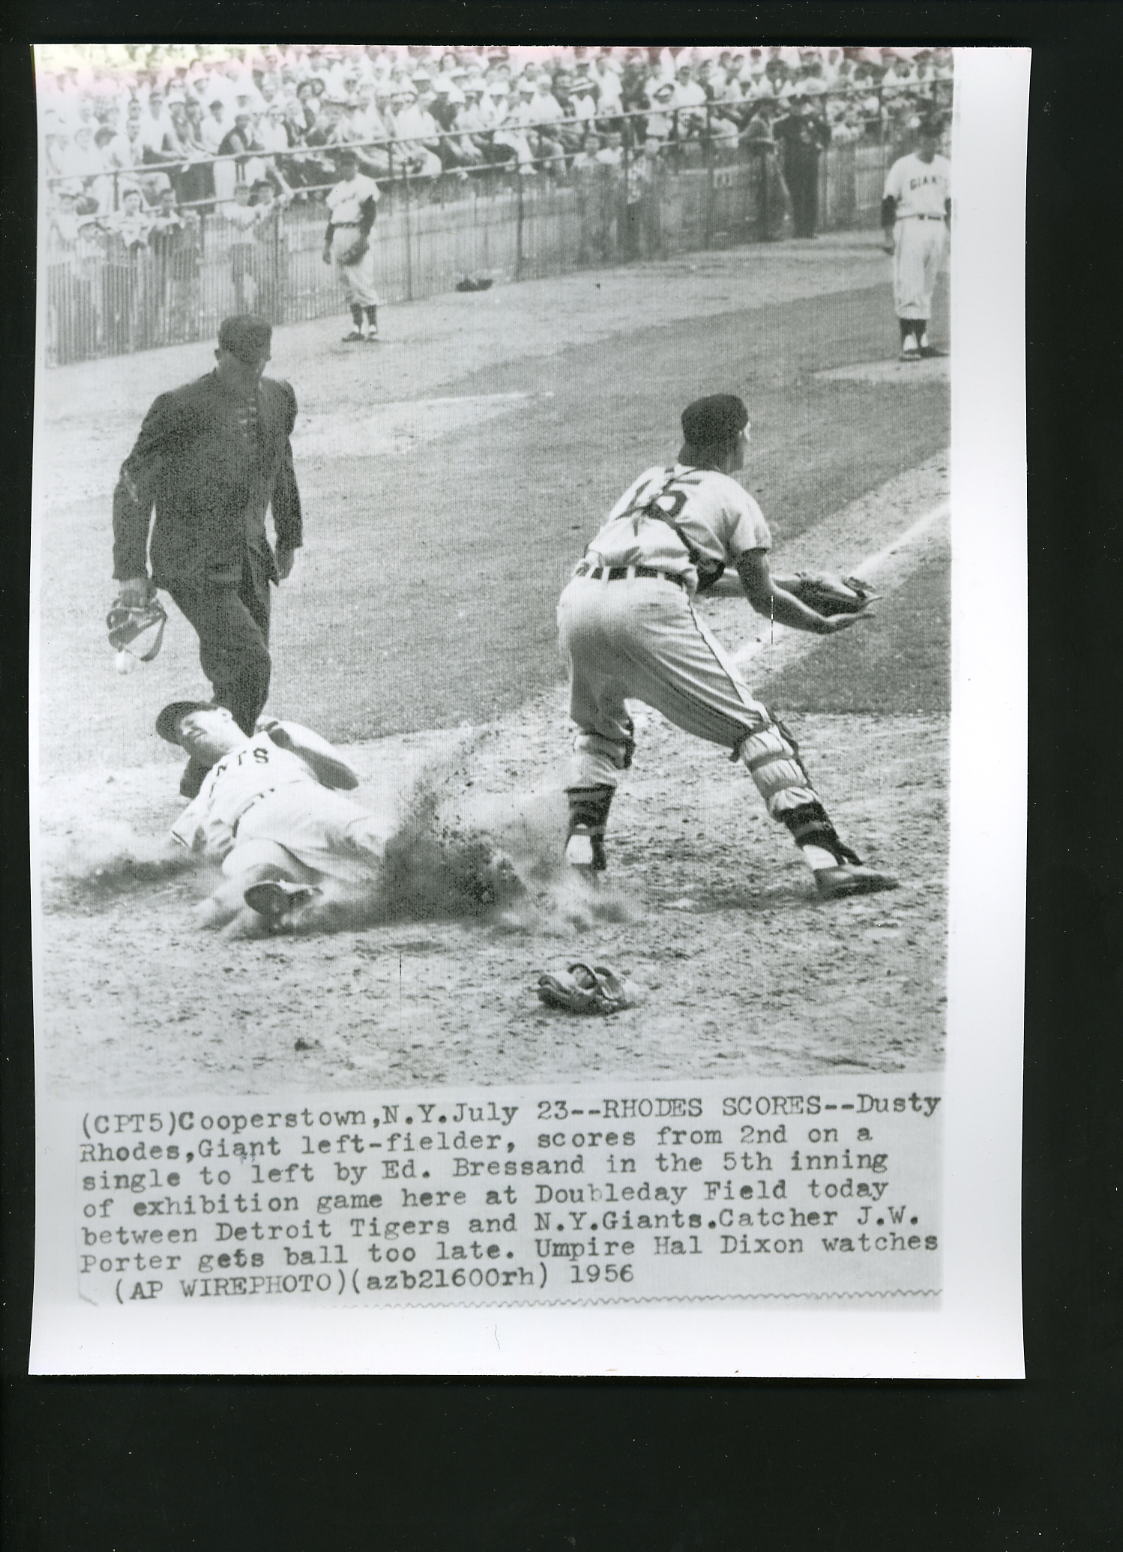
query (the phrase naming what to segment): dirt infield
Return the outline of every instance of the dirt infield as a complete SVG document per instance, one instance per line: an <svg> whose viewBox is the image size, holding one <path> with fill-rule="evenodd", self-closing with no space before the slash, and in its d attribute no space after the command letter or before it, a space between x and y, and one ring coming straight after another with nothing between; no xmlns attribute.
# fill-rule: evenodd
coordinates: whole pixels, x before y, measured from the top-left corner
<svg viewBox="0 0 1123 1552"><path fill-rule="evenodd" d="M309 517L309 545L277 610L275 711L315 725L348 747L372 807L400 809L421 781L436 792L449 846L417 852L420 868L454 875L468 843L510 862L526 887L479 912L462 893L442 920L401 899L364 929L269 938L195 932L188 917L206 881L185 870L161 840L177 811L174 765L148 731L159 703L203 688L187 631L174 619L163 657L124 682L88 642L107 603L107 488L149 398L207 363L187 350L50 374L42 404L38 456L43 592L41 1079L53 1093L230 1093L623 1076L631 1078L934 1067L942 1044L948 603L945 540L903 561L876 621L791 663L755 658L749 682L795 724L807 762L846 835L904 879L894 894L822 907L783 831L768 821L743 770L642 712L639 758L614 812L613 883L595 900L550 873L564 823L557 776L568 738L552 615L558 585L616 487L663 450L669 408L718 380L754 396L754 464L747 477L774 527L778 551L848 568L946 495L946 368L911 377L849 369L881 361L894 336L883 259L861 242L830 242L540 282L388 311L386 349L349 355L324 323L282 331L274 345L278 368L299 386L304 420L295 445ZM581 1020L542 1009L530 990L537 970L574 956L617 965L641 986L639 1005L608 1020ZM744 604L722 598L707 606L720 635L734 647L754 629Z"/></svg>

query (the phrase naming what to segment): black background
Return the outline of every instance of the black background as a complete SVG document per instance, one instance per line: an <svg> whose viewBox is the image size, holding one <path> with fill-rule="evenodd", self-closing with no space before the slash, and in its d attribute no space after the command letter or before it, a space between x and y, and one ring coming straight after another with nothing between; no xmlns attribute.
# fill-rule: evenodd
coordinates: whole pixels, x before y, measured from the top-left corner
<svg viewBox="0 0 1123 1552"><path fill-rule="evenodd" d="M1118 1535L1120 1352L1118 1135L1120 1019L1120 618L1119 585L1121 362L1118 150L1123 8L1108 4L670 6L659 1L610 13L565 3L534 10L484 4L413 7L394 41L727 41L941 41L1032 45L1028 252L1031 652L1030 844L1025 1097L1025 1383L288 1380L27 1380L32 1258L32 1057L26 789L26 616L34 318L34 124L29 42L111 39L349 37L374 31L375 5L192 7L190 28L168 32L168 13L112 8L72 5L19 2L0 25L0 113L4 476L2 726L5 767L0 932L4 1097L4 1508L7 1545L23 1552L148 1552L279 1547L451 1552L736 1549L954 1548L1080 1552L1112 1546ZM994 748L990 800L1001 806L1007 751Z"/></svg>

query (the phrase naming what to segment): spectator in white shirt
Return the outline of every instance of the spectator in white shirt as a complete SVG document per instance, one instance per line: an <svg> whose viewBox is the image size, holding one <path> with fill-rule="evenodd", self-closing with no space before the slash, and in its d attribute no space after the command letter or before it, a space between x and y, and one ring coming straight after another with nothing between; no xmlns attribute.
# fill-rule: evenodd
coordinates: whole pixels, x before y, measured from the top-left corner
<svg viewBox="0 0 1123 1552"><path fill-rule="evenodd" d="M418 92L413 86L396 92L392 99L393 132L395 139L395 165L400 171L403 166L411 175L428 178L438 177L442 170L442 164L437 150L440 130L432 116L418 105Z"/></svg>
<svg viewBox="0 0 1123 1552"><path fill-rule="evenodd" d="M222 97L212 97L199 129L199 139L209 155L216 156L220 146L231 126L231 122L227 115Z"/></svg>

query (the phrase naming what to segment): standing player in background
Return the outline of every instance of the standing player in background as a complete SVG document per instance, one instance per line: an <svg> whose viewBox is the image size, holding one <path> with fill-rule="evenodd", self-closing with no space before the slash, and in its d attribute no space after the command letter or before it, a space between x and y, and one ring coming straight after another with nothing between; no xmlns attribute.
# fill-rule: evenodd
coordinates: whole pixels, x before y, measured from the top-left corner
<svg viewBox="0 0 1123 1552"><path fill-rule="evenodd" d="M216 703L226 707L245 735L251 734L267 697L272 669L269 650L270 586L288 577L302 539L302 513L289 444L296 417L296 398L289 383L263 377L271 346L271 324L258 316L240 315L225 319L219 329L215 369L198 380L156 398L122 467L113 498L114 568L122 604L141 608L163 587L198 635L201 667L212 683ZM182 776L181 794L194 798L205 771L191 760ZM271 506L276 536L275 553L268 541L265 518ZM151 577L148 556L151 523Z"/></svg>
<svg viewBox="0 0 1123 1552"><path fill-rule="evenodd" d="M747 768L771 816L785 825L812 871L820 897L832 899L894 888L897 881L862 864L857 854L842 842L814 789L787 728L751 695L722 649L696 615L691 600L718 580L727 565L736 566L747 600L757 612L781 624L822 635L855 625L858 614L821 615L792 593L799 580L773 577L769 567L770 532L755 500L730 476L744 464L748 418L741 399L720 393L688 404L681 417L684 442L676 462L644 471L618 501L561 596L558 613L561 642L570 660L570 714L578 729L567 790L570 817L565 860L595 873L606 867L605 828L619 773L631 765L635 739L625 700L643 700L688 733L724 747Z"/></svg>
<svg viewBox="0 0 1123 1552"><path fill-rule="evenodd" d="M945 354L929 344L927 329L936 281L945 256L950 219L950 162L938 152L941 127L929 120L920 126L918 149L893 163L886 178L881 215L887 250L893 254L894 301L900 329L900 360L909 361Z"/></svg>
<svg viewBox="0 0 1123 1552"><path fill-rule="evenodd" d="M378 342L377 308L381 301L375 285L373 254L368 241L381 191L374 180L359 172L359 161L355 152L346 149L336 156L342 179L330 189L327 196L329 215L322 256L324 264L333 264L343 285L353 321L353 328L344 338L345 342Z"/></svg>

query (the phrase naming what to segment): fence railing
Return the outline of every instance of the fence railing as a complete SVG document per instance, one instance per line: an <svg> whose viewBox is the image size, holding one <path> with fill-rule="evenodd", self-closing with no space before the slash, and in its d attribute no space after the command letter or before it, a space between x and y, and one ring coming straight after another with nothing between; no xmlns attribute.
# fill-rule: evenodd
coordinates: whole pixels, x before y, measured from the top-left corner
<svg viewBox="0 0 1123 1552"><path fill-rule="evenodd" d="M383 196L370 238L380 293L391 303L450 291L464 274L519 281L572 269L776 238L790 229L791 202L783 174L783 151L768 141L716 133L712 108L669 112L675 132L645 150L643 130L652 112L615 116L610 132L587 128L582 146L563 138L573 121L538 128L530 152L504 145L502 160L454 161L456 132L439 137L436 167L396 141L341 142L315 149L316 182L307 147L288 153L249 152L204 163L149 163L98 177L112 181L86 194L106 206L96 212L49 215L46 238L47 360L58 364L213 338L222 317L237 311L260 311L278 324L311 320L342 309L339 277L322 260L329 169L342 149L354 150L377 179ZM879 116L874 133L824 149L817 168L818 224L823 231L875 225L886 165L900 150L885 133L888 120ZM126 192L177 169L194 184L192 199L164 198L130 217ZM273 190L251 220L231 208L248 178L270 182ZM202 167L226 193L224 166L230 173L228 197L209 194L199 175ZM286 160L305 158L302 183ZM48 179L50 195L74 180Z"/></svg>

